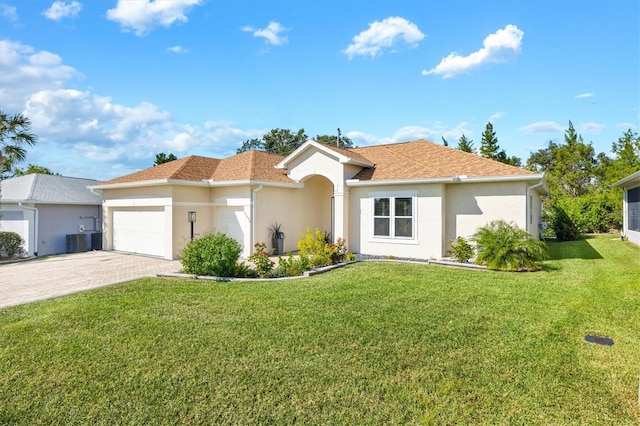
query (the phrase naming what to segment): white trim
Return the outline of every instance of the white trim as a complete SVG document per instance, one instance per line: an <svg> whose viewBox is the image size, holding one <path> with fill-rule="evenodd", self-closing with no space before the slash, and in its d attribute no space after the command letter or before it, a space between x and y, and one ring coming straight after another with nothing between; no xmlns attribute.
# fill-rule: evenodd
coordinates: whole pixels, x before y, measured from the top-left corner
<svg viewBox="0 0 640 426"><path fill-rule="evenodd" d="M126 199L108 200L104 201L103 206L108 207L162 207L172 205L171 198L138 198L136 199Z"/></svg>
<svg viewBox="0 0 640 426"><path fill-rule="evenodd" d="M92 185L88 187L93 193L93 190L116 189L132 188L137 187L160 186L172 185L195 186L208 186L207 180L198 181L194 181L175 179L155 179L153 180L147 180L118 183L108 184L102 184Z"/></svg>
<svg viewBox="0 0 640 426"><path fill-rule="evenodd" d="M94 190L117 189L136 188L140 187L159 186L177 185L184 186L213 187L221 187L245 185L261 185L277 187L298 188L304 187L304 185L296 182L286 183L255 180L241 180L219 181L215 181L211 179L204 179L200 181L194 181L174 179L156 179L158 180L139 181L120 183L95 185L88 187L93 193Z"/></svg>
<svg viewBox="0 0 640 426"><path fill-rule="evenodd" d="M417 205L418 195L417 191L400 191L396 193L390 192L375 192L369 193L369 197L371 205L371 223L368 241L372 243L384 243L413 244L418 244L418 232ZM397 198L411 198L412 216L411 214L412 233L412 237L394 236L395 226L394 220L396 220L394 200ZM375 198L389 198L389 236L375 236ZM398 218L407 218L407 216L401 216Z"/></svg>
<svg viewBox="0 0 640 426"><path fill-rule="evenodd" d="M229 186L252 185L259 185L276 187L293 188L303 188L304 184L292 181L291 183L283 183L266 181L252 180L219 181L207 180L208 185L212 187L225 187Z"/></svg>
<svg viewBox="0 0 640 426"><path fill-rule="evenodd" d="M495 176L469 178L462 175L453 177L430 178L414 179L384 180L377 181L371 180L362 181L358 179L350 179L346 180L346 186L366 186L389 185L420 184L443 183L494 183L498 182L539 181L545 176L541 174L534 174L532 175Z"/></svg>
<svg viewBox="0 0 640 426"><path fill-rule="evenodd" d="M612 185L613 187L624 186L629 183L633 185L640 185L640 170L620 180ZM633 181L638 180L638 183Z"/></svg>

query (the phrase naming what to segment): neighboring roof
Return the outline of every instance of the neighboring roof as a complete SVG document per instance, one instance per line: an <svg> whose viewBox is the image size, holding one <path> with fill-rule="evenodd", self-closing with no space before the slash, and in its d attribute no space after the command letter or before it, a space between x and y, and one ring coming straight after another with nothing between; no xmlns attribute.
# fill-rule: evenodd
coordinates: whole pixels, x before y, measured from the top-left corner
<svg viewBox="0 0 640 426"><path fill-rule="evenodd" d="M270 154L265 152L252 150L223 159L217 159L193 155L156 166L100 183L93 187L100 188L107 186L137 182L166 182L179 180L194 182L210 181L208 183L235 181L259 181L279 183L295 183L281 170L276 170L275 165L284 158L280 155Z"/></svg>
<svg viewBox="0 0 640 426"><path fill-rule="evenodd" d="M420 179L446 178L466 175L469 178L496 177L527 175L536 175L533 172L485 158L477 155L423 140L419 140L411 142L390 144L351 149L376 164L373 168L364 169L354 176L353 180L380 181Z"/></svg>
<svg viewBox="0 0 640 426"><path fill-rule="evenodd" d="M333 152L341 163L358 165L363 168L351 181L370 182L465 178L532 179L543 177L530 171L423 140L416 141L349 149L336 147L312 141L308 141L287 157L254 150L245 152L223 159L195 156L190 156L94 185L96 189L141 183L149 185L175 183L179 181L208 185L241 182L253 182L283 184L296 184L287 175L286 166L294 158L309 149L318 149L328 153Z"/></svg>
<svg viewBox="0 0 640 426"><path fill-rule="evenodd" d="M628 176L613 184L613 187L634 187L638 185L640 185L640 170Z"/></svg>
<svg viewBox="0 0 640 426"><path fill-rule="evenodd" d="M21 202L33 204L67 204L90 205L100 205L102 202L102 196L91 192L87 187L96 183L96 180L41 174L31 174L23 176L7 179L0 182L0 201L3 203L16 203Z"/></svg>

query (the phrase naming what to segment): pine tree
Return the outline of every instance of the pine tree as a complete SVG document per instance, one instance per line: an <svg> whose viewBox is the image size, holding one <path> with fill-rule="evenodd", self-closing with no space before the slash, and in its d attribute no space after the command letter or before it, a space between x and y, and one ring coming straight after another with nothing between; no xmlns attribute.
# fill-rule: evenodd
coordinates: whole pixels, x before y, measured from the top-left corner
<svg viewBox="0 0 640 426"><path fill-rule="evenodd" d="M500 160L500 149L498 144L498 140L496 136L496 132L493 130L493 126L491 122L488 122L482 136L481 144L480 149L480 155L486 158L496 160ZM506 159L506 154L505 152L502 159Z"/></svg>
<svg viewBox="0 0 640 426"><path fill-rule="evenodd" d="M473 140L467 139L465 135L463 134L460 138L456 149L466 152L475 154L476 152L475 148L473 146Z"/></svg>

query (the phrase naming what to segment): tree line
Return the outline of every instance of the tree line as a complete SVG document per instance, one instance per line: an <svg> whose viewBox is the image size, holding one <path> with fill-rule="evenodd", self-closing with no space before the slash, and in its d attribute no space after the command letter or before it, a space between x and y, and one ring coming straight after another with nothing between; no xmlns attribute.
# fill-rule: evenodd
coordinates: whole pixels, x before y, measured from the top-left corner
<svg viewBox="0 0 640 426"><path fill-rule="evenodd" d="M611 144L612 157L602 152L596 153L591 142L586 143L570 121L562 142L549 141L546 147L530 154L524 166L528 170L545 174L550 193L544 201L543 219L548 222L559 239L573 239L584 233L605 232L622 229L622 189L612 187L614 183L640 169L640 136L630 128ZM17 168L18 164L26 159L27 147L35 145L38 137L32 133L30 120L22 114L8 115L0 110L0 179L32 173L54 174L49 168L31 164L25 169ZM288 129L274 128L260 138L247 139L237 150L237 154L254 149L285 156L291 153L309 139L303 128L295 132ZM463 135L458 139L457 149L518 167L523 167L522 160L515 156L510 156L501 148L492 123L488 122L482 135L479 149L475 148L472 140ZM338 128L338 135L316 135L314 141L342 148L354 148L351 138L341 136ZM178 159L174 154L157 153L154 166ZM443 136L442 141L445 146L449 146L449 142Z"/></svg>

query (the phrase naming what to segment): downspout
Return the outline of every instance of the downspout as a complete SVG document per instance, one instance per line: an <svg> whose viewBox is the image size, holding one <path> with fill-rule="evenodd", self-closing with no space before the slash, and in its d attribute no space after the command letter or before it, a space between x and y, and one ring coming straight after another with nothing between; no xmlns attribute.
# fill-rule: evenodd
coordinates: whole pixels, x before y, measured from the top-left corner
<svg viewBox="0 0 640 426"><path fill-rule="evenodd" d="M534 185L527 187L526 196L526 230L531 234L530 226L532 221L530 200L531 198L531 190L543 185L542 179L540 182ZM538 229L538 238L541 239L540 229Z"/></svg>
<svg viewBox="0 0 640 426"><path fill-rule="evenodd" d="M264 188L262 184L252 191L251 208L251 227L252 225L251 234L251 248L255 244L256 226L256 193ZM248 251L251 252L252 248Z"/></svg>
<svg viewBox="0 0 640 426"><path fill-rule="evenodd" d="M34 212L34 256L37 257L38 255L38 236L39 238L38 232L39 224L38 220L39 218L38 209L34 207L30 207L26 206L21 202L19 202L18 205L23 208Z"/></svg>

